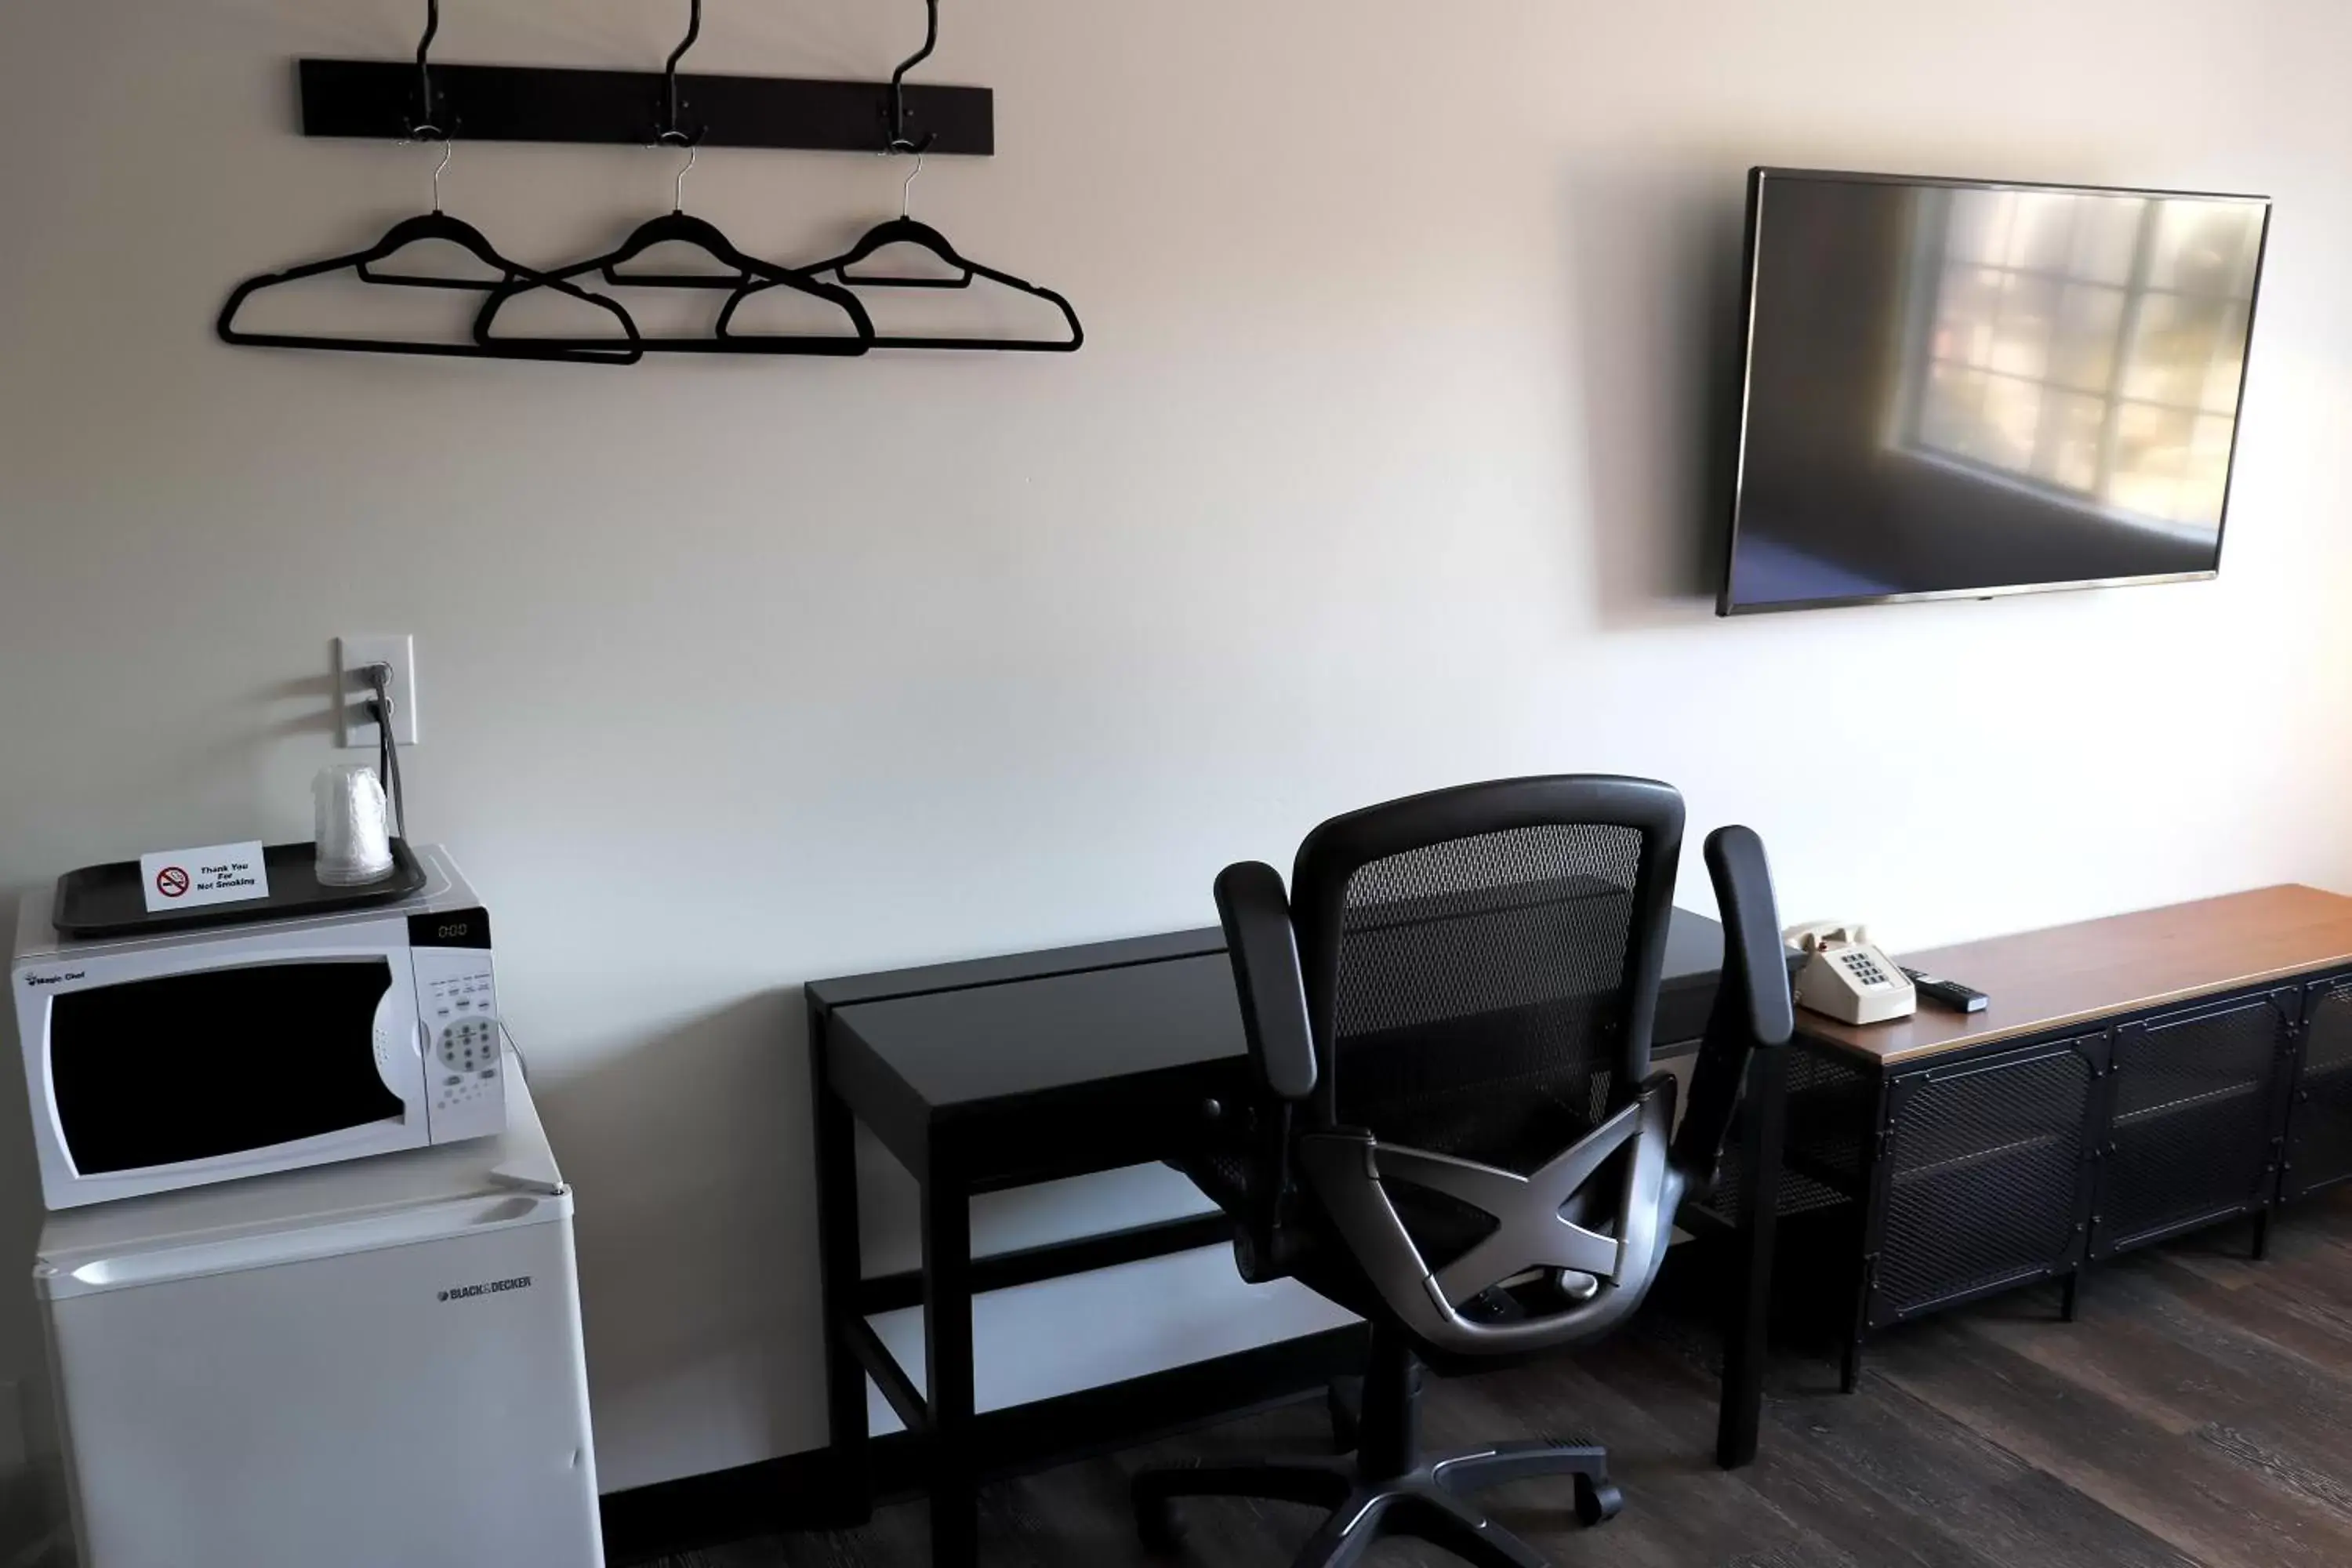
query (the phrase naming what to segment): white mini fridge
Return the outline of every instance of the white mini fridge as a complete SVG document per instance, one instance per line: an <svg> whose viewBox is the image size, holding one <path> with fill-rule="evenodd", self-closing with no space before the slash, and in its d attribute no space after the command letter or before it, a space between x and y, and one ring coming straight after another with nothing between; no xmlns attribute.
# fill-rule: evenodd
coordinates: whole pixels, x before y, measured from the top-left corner
<svg viewBox="0 0 2352 1568"><path fill-rule="evenodd" d="M44 1307L67 1489L82 1568L601 1568L602 1552L572 1240L572 1203L509 1053L509 1130L503 1136L55 1214L44 1228L34 1279Z"/></svg>

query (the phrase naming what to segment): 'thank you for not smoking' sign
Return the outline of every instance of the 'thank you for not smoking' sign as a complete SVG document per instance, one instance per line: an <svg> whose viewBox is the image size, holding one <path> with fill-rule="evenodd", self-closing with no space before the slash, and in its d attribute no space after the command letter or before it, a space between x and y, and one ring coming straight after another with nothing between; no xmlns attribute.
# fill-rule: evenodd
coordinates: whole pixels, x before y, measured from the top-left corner
<svg viewBox="0 0 2352 1568"><path fill-rule="evenodd" d="M145 908L151 913L268 898L269 892L262 843L250 842L149 853L140 858Z"/></svg>

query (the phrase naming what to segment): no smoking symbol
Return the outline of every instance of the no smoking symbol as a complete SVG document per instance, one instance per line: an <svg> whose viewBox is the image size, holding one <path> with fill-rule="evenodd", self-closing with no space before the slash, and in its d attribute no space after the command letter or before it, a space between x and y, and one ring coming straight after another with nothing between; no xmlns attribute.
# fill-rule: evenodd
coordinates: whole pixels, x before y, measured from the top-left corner
<svg viewBox="0 0 2352 1568"><path fill-rule="evenodd" d="M155 880L158 892L167 898L176 899L187 893L190 888L190 878L184 868L176 867L166 867L158 871Z"/></svg>

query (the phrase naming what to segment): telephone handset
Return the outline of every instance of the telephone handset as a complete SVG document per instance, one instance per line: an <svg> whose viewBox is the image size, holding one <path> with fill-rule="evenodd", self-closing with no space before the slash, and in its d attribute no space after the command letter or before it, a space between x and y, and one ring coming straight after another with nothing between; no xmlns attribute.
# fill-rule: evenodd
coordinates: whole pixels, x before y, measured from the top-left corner
<svg viewBox="0 0 2352 1568"><path fill-rule="evenodd" d="M1848 1024L1867 1025L1909 1016L1917 1009L1916 991L1908 974L1867 940L1867 931L1861 923L1832 921L1809 922L1790 927L1782 933L1788 949L1809 955L1794 986L1793 998L1799 1005Z"/></svg>

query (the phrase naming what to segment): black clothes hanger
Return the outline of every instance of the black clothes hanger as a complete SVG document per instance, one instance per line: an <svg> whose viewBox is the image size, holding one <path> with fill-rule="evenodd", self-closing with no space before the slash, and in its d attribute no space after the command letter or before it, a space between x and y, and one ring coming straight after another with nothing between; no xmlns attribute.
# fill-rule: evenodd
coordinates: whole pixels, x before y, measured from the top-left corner
<svg viewBox="0 0 2352 1568"><path fill-rule="evenodd" d="M501 256L478 229L437 209L401 221L367 249L245 279L233 290L215 321L217 336L236 345L478 358L489 358L630 364L643 358L644 349L636 325L620 305ZM424 342L351 336L247 331L235 325L244 302L261 290L342 270L351 270L368 282L392 286L451 289L503 289L522 287L545 287L604 310L614 318L623 335L617 339L514 339L489 345L476 342ZM413 245L432 239L454 244L501 275L501 281L386 274L371 268Z"/></svg>
<svg viewBox="0 0 2352 1568"><path fill-rule="evenodd" d="M612 252L550 272L542 282L570 292L581 292L568 280L596 272L609 285L646 288L737 288L755 279L762 288L782 287L823 300L842 311L854 330L852 333L815 333L752 337L652 337L640 340L645 350L667 353L751 353L850 356L864 354L876 340L872 322L862 303L846 289L747 255L711 223L683 212L682 207L640 225ZM698 247L728 270L724 276L630 273L620 268L656 246L682 243ZM506 342L492 331L497 315L512 298L543 283L519 278L495 286L476 317L475 341L487 345Z"/></svg>
<svg viewBox="0 0 2352 1568"><path fill-rule="evenodd" d="M1061 313L1069 328L1067 339L971 338L877 333L871 342L877 348L1069 353L1083 345L1084 329L1069 301L1058 292L962 257L940 230L903 216L874 226L845 253L802 269L814 279L832 279L862 288L965 289L980 277L1016 291L1050 301ZM956 270L953 276L939 277L857 274L846 270L883 248L902 244L919 246ZM755 341L730 331L738 306L771 285L746 278L730 297L717 321L717 336L730 342Z"/></svg>
<svg viewBox="0 0 2352 1568"><path fill-rule="evenodd" d="M805 277L822 281L828 275L838 284L874 288L926 289L968 289L976 278L983 278L1018 292L1047 300L1058 309L1070 330L1066 340L876 335L872 341L875 347L915 349L1072 353L1084 343L1084 330L1072 306L1062 294L961 257L940 231L910 217L908 196L934 132L915 142L907 137L904 90L905 74L932 53L938 38L938 0L927 0L927 37L921 48L898 66L892 76L893 120L886 154L913 153L917 163L902 187L901 215L871 228L845 253L799 269ZM846 270L885 247L909 244L921 247L954 269L954 276L860 275ZM736 311L745 300L772 286L747 276L738 284L717 321L716 336L730 342L758 342L757 337L730 331Z"/></svg>
<svg viewBox="0 0 2352 1568"><path fill-rule="evenodd" d="M233 290L215 321L216 334L225 342L242 346L628 364L643 358L643 349L635 324L621 306L503 257L477 227L443 212L440 178L451 160L448 135L431 122L433 97L427 53L438 25L438 0L428 0L426 29L417 49L424 116L411 127L413 140L441 139L444 158L435 171L433 211L400 221L367 249L247 279ZM347 269L371 284L426 289L495 290L523 285L548 287L607 311L621 328L621 339L512 339L492 346L478 342L446 342L247 331L235 324L244 302L260 290ZM499 274L499 280L388 273L374 268L414 244L437 240L456 245Z"/></svg>
<svg viewBox="0 0 2352 1568"><path fill-rule="evenodd" d="M659 144L685 148L689 159L678 172L673 212L643 223L613 251L548 273L555 286L576 292L568 280L596 272L607 285L645 288L739 288L757 279L762 288L781 287L826 301L845 314L855 333L773 334L756 337L658 337L640 340L645 350L669 353L853 356L862 354L876 342L872 322L861 302L847 289L745 254L714 225L683 211L683 186L698 155L694 138L680 128L677 67L699 36L702 0L690 0L689 31L667 60L668 123L656 138ZM620 268L652 248L671 244L691 245L715 259L725 271L719 275L623 272ZM493 287L475 320L475 341L487 346L505 342L491 331L497 315L510 300L541 283L512 278Z"/></svg>

